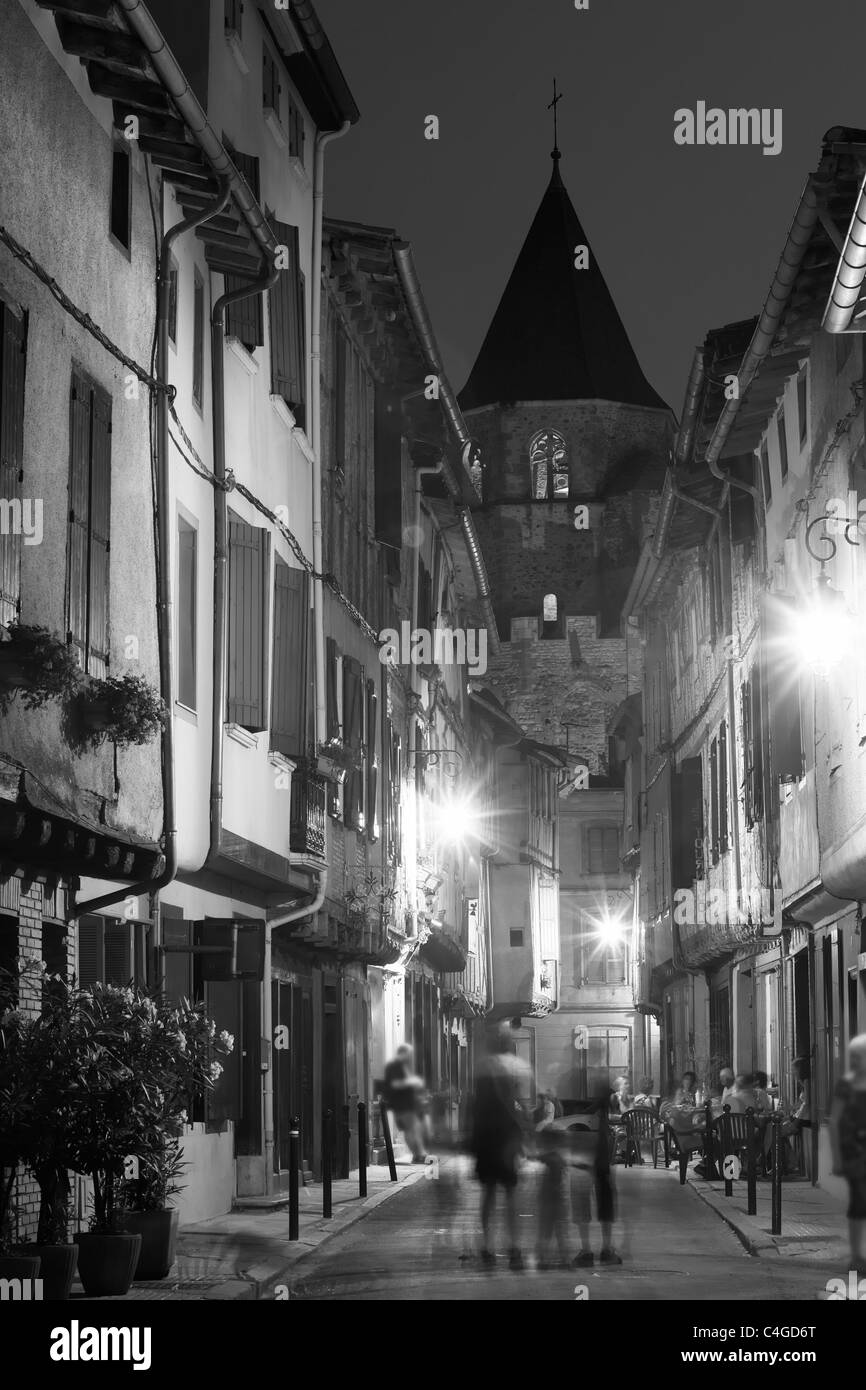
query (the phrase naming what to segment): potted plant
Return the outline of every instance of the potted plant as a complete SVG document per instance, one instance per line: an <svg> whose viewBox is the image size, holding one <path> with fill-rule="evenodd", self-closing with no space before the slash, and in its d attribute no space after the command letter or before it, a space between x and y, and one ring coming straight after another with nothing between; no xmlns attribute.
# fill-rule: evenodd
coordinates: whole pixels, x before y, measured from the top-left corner
<svg viewBox="0 0 866 1390"><path fill-rule="evenodd" d="M40 1276L40 1261L38 1256L20 1248L14 1238L16 1211L14 1197L15 1185L34 1120L35 1099L18 1064L18 1036L22 1017L17 1009L17 979L4 970L0 979L0 1278L34 1279Z"/></svg>
<svg viewBox="0 0 866 1390"><path fill-rule="evenodd" d="M81 680L81 672L74 652L60 637L41 627L12 622L8 627L0 645L0 713L6 713L14 696L20 692L27 710L39 709L50 700L64 698L73 694Z"/></svg>
<svg viewBox="0 0 866 1390"><path fill-rule="evenodd" d="M179 1138L175 1136L158 1143L153 1151L138 1156L138 1178L124 1183L121 1195L121 1206L115 1215L116 1229L141 1235L142 1244L135 1275L136 1279L159 1280L168 1275L174 1262L179 1212L166 1204L183 1189L177 1180L187 1165L181 1154Z"/></svg>
<svg viewBox="0 0 866 1390"><path fill-rule="evenodd" d="M66 733L72 746L80 750L99 747L107 738L122 747L145 744L155 737L163 727L166 717L165 705L160 696L142 677L128 674L122 677L89 680L81 686L67 705Z"/></svg>

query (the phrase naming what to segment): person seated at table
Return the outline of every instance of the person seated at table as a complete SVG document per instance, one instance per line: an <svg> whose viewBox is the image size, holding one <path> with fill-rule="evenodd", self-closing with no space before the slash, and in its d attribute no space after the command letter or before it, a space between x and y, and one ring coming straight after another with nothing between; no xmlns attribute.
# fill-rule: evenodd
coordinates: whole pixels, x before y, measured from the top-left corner
<svg viewBox="0 0 866 1390"><path fill-rule="evenodd" d="M611 1118L615 1121L618 1115L622 1115L634 1105L633 1097L629 1093L629 1083L627 1075L620 1075L616 1080L614 1089L610 1096L610 1110Z"/></svg>
<svg viewBox="0 0 866 1390"><path fill-rule="evenodd" d="M735 1083L735 1075L732 1069L726 1066L721 1069L719 1073L720 1097L722 1105L724 1105L733 1091Z"/></svg>
<svg viewBox="0 0 866 1390"><path fill-rule="evenodd" d="M685 1071L682 1076L680 1084L675 1093L672 1106L681 1110L694 1110L697 1106L696 1094L697 1088L697 1075L692 1071Z"/></svg>
<svg viewBox="0 0 866 1390"><path fill-rule="evenodd" d="M756 1100L756 1111L761 1114L771 1114L774 1108L769 1092L769 1079L767 1073L763 1071L755 1071L754 1076L754 1092Z"/></svg>
<svg viewBox="0 0 866 1390"><path fill-rule="evenodd" d="M633 1100L633 1106L647 1108L655 1110L655 1100L653 1094L654 1081L652 1077L644 1076L639 1080L637 1093Z"/></svg>

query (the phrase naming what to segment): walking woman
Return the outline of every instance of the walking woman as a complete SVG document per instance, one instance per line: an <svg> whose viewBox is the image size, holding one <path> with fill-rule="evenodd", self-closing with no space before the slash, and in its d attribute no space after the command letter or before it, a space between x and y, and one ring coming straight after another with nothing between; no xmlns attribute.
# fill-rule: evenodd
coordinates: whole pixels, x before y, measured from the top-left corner
<svg viewBox="0 0 866 1390"><path fill-rule="evenodd" d="M834 1164L833 1171L846 1177L849 1188L848 1215L852 1266L859 1276L866 1276L866 1033L855 1036L849 1043L849 1072L837 1083L831 1115L831 1128Z"/></svg>
<svg viewBox="0 0 866 1390"><path fill-rule="evenodd" d="M474 1096L470 1147L476 1158L476 1173L482 1188L481 1219L483 1238L481 1261L489 1269L495 1265L491 1234L497 1187L502 1188L510 1253L509 1263L512 1270L520 1270L524 1267L518 1240L517 1189L520 1160L524 1152L524 1136L527 1130L527 1103L531 1082L529 1067L517 1057L507 1031L501 1027L488 1038L488 1054L479 1065Z"/></svg>

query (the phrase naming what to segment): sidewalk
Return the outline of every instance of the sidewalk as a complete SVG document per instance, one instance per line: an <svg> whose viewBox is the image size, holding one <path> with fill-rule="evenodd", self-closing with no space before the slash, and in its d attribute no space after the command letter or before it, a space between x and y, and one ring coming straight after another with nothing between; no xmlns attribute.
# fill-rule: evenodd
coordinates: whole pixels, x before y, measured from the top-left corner
<svg viewBox="0 0 866 1390"><path fill-rule="evenodd" d="M747 1184L742 1178L733 1184L733 1195L728 1199L724 1192L724 1182L707 1182L689 1173L687 1180L702 1200L727 1222L750 1253L760 1257L775 1256L847 1267L849 1249L844 1205L829 1193L802 1180L783 1181L781 1203L782 1235L771 1235L771 1183L764 1180L757 1182L757 1215L747 1216Z"/></svg>
<svg viewBox="0 0 866 1390"><path fill-rule="evenodd" d="M73 1302L247 1300L273 1298L276 1286L286 1282L294 1264L360 1220L386 1200L425 1177L426 1168L397 1160L398 1182L390 1181L387 1167L368 1167L368 1198L359 1198L357 1170L347 1179L332 1182L332 1219L322 1218L322 1184L301 1187L299 1195L299 1240L289 1242L289 1206L257 1210L234 1211L207 1221L183 1227L178 1234L176 1262L165 1280L135 1282L127 1295L89 1301L77 1279L72 1289Z"/></svg>

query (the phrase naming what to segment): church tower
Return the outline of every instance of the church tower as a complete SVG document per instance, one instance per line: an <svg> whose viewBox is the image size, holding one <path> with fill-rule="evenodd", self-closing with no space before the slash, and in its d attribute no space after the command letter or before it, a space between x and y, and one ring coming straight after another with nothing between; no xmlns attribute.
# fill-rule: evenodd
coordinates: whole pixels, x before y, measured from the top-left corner
<svg viewBox="0 0 866 1390"><path fill-rule="evenodd" d="M616 933L630 912L632 880L622 866L623 790L616 731L628 698L642 688L638 635L622 631L620 614L644 543L652 528L673 440L674 418L642 372L595 256L560 175L558 149L554 149L551 177L460 399L467 426L482 451L481 501L474 515L486 563L502 651L491 663L484 681L531 738L566 752L571 775L559 797L561 953L557 1014L530 1028L538 1088L553 1087L562 1098L579 1098L630 1065L632 1019L625 932Z"/></svg>

